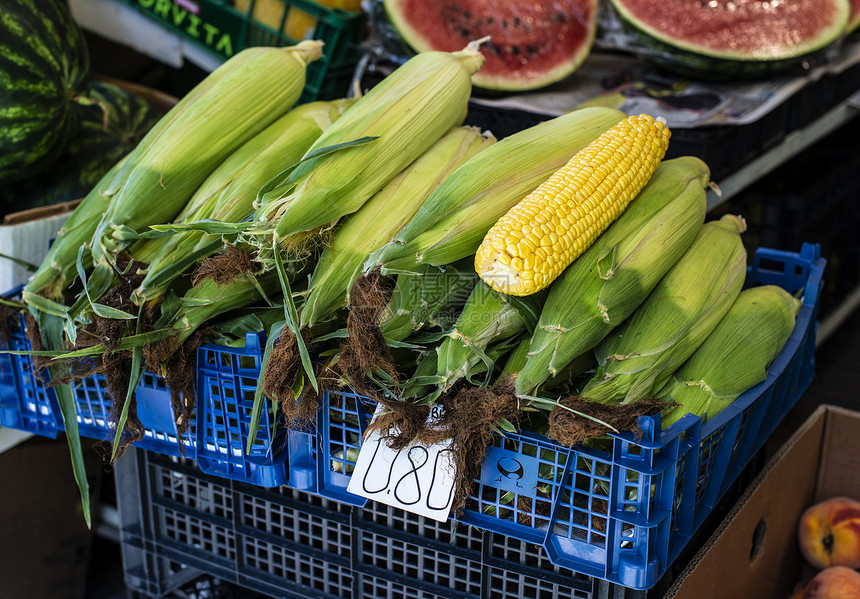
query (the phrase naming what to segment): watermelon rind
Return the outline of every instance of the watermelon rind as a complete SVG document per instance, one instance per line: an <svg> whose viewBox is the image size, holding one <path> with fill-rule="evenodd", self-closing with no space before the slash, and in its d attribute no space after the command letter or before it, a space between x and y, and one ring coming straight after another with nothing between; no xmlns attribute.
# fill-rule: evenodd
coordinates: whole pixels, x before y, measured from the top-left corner
<svg viewBox="0 0 860 599"><path fill-rule="evenodd" d="M49 170L50 176L42 173L0 187L0 209L4 214L36 207L56 204L84 197L112 166L135 147L139 141L161 117L161 113L139 96L110 82L94 81L86 94L96 103L83 107L77 132Z"/></svg>
<svg viewBox="0 0 860 599"><path fill-rule="evenodd" d="M838 44L846 31L850 10L848 0L821 0L831 3L835 10L833 21L814 37L792 44L770 49L766 54L755 55L732 49L717 50L674 37L636 18L626 5L633 0L610 0L609 5L626 30L636 40L631 46L641 57L669 70L685 75L704 79L719 80L762 78L769 76L782 74L792 69L804 68L829 59L828 52Z"/></svg>
<svg viewBox="0 0 860 599"><path fill-rule="evenodd" d="M0 12L0 148L0 183L23 179L45 169L55 161L73 135L78 123L81 101L89 83L89 56L84 34L72 17L65 0L3 0L3 8Z"/></svg>
<svg viewBox="0 0 860 599"><path fill-rule="evenodd" d="M860 0L851 0L851 12L848 23L846 27L846 34L856 32L860 23Z"/></svg>
<svg viewBox="0 0 860 599"><path fill-rule="evenodd" d="M500 92L520 92L540 89L565 79L578 69L589 55L597 33L598 0L582 0L588 14L585 25L585 35L576 49L569 55L559 52L552 54L555 64L549 67L545 66L537 67L529 64L527 58L523 58L522 68L505 73L491 74L484 67L472 76L473 85L478 88ZM384 3L385 13L387 18L408 48L415 52L421 52L437 50L450 51L459 50L471 41L482 38L485 34L478 28L470 37L462 37L460 47L441 47L431 41L425 33L407 20L404 14L403 7L408 0L380 0ZM480 49L488 60L491 53L495 52L491 41ZM515 4L497 3L498 14L502 14L510 6ZM454 1L430 3L426 6L440 7L444 4L460 4ZM543 2L549 6L557 3Z"/></svg>

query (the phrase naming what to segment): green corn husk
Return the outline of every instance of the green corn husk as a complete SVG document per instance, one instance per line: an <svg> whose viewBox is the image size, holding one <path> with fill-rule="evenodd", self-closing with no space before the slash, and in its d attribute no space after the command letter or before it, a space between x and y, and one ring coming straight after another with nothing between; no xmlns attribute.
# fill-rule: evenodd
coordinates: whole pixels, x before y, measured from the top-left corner
<svg viewBox="0 0 860 599"><path fill-rule="evenodd" d="M534 395L539 385L554 377L578 356L593 348L640 305L663 276L689 247L701 227L706 211L706 190L709 180L709 168L698 158L688 156L665 161L658 166L650 181L620 217L553 283L531 341L528 360L517 376L516 389L519 394Z"/></svg>
<svg viewBox="0 0 860 599"><path fill-rule="evenodd" d="M534 327L545 293L538 293L524 297L507 296L493 290L483 282L478 282L467 301L452 330L437 348L437 374L440 379L439 388L445 391L467 374L476 365L483 362L487 371L492 371L492 361L484 351L490 343L504 342Z"/></svg>
<svg viewBox="0 0 860 599"><path fill-rule="evenodd" d="M623 326L619 327L597 346L598 371L582 390L582 396L592 401L609 404L631 404L654 395L667 381L675 370L698 348L727 312L741 291L746 271L746 252L739 235L746 229L743 219L729 214L703 225L691 246L663 278Z"/></svg>
<svg viewBox="0 0 860 599"><path fill-rule="evenodd" d="M183 100L167 113L155 128L146 135L105 192L111 198L110 205L93 237L93 259L97 266L130 242L131 232L141 232L150 225L169 222L182 210L195 190L224 159L290 109L304 89L306 65L321 56L321 42L307 41L286 48L252 47L239 52L208 76L201 84L203 91L192 90L190 101Z"/></svg>
<svg viewBox="0 0 860 599"><path fill-rule="evenodd" d="M584 108L547 121L505 138L461 166L432 194L398 236L374 253L365 264L365 272L381 268L408 270L422 263L438 265L447 264L474 254L489 229L507 211L563 165L577 152L625 117L620 111L607 108Z"/></svg>
<svg viewBox="0 0 860 599"><path fill-rule="evenodd" d="M397 276L395 286L387 308L379 323L382 334L389 341L403 341L413 334L426 328L446 330L453 325L457 317L478 281L471 259L464 259L453 264L441 267L426 265L419 266L416 273L403 273Z"/></svg>
<svg viewBox="0 0 860 599"><path fill-rule="evenodd" d="M177 342L181 344L203 325L213 319L230 311L260 302L277 293L280 289L277 272L270 271L254 277L250 275L241 276L226 284L220 285L209 279L205 279L185 293L181 301L181 306L172 319L172 328L176 335Z"/></svg>
<svg viewBox="0 0 860 599"><path fill-rule="evenodd" d="M76 276L74 258L68 260L68 256L75 256L79 247L89 242L109 204L109 198L103 193L131 155L130 153L115 164L83 199L64 224L39 267L29 279L23 291L23 298L26 304L38 294L54 301L62 301L64 293Z"/></svg>
<svg viewBox="0 0 860 599"><path fill-rule="evenodd" d="M145 278L133 295L133 300L139 304L150 302L162 296L176 276L186 271L200 260L219 250L223 245L221 236L197 230L183 230L182 225L206 219L228 223L236 222L252 213L257 190L286 166L297 162L326 129L334 123L355 100L341 100L313 102L292 109L238 149L216 168L197 190L175 221L180 225L155 226L155 230L170 230L177 231L166 240L162 238L144 240L131 249L131 254L136 260L149 264ZM155 248L155 259L148 259L148 255Z"/></svg>
<svg viewBox="0 0 860 599"><path fill-rule="evenodd" d="M309 286L309 294L301 316L301 326L311 326L330 315L343 305L352 284L361 273L361 267L371 252L380 247L394 236L414 214L423 202L453 170L470 158L495 142L495 137L481 135L480 131L471 127L459 127L446 134L370 199L342 225L320 255Z"/></svg>
<svg viewBox="0 0 860 599"><path fill-rule="evenodd" d="M422 154L449 129L463 122L471 92L471 76L483 64L483 57L476 48L469 47L459 52L425 52L417 54L369 91L311 147L306 159L287 175L283 182L274 181L263 189L255 220L274 227L274 240L283 248L288 237L334 223L341 217L355 212L379 189ZM368 143L340 149L333 153L312 157L316 151L367 138L376 138ZM272 248L268 231L256 243L262 248Z"/></svg>
<svg viewBox="0 0 860 599"><path fill-rule="evenodd" d="M744 392L766 379L767 369L782 349L792 332L801 302L778 286L766 285L750 288L742 291L725 316L702 344L657 394L657 398L680 405L670 408L662 414L662 427L668 427L687 413L698 415L705 421L713 417L728 406Z"/></svg>

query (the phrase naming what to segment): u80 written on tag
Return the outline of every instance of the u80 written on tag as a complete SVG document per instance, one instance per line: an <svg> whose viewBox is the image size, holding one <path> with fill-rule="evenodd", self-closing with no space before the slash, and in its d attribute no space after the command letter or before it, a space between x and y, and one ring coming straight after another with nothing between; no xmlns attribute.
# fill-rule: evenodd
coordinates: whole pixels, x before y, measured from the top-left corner
<svg viewBox="0 0 860 599"><path fill-rule="evenodd" d="M351 493L439 521L444 521L448 519L453 499L455 472L449 441L428 445L413 443L400 450L392 450L376 430L363 441L347 490ZM431 413L430 420L436 415Z"/></svg>

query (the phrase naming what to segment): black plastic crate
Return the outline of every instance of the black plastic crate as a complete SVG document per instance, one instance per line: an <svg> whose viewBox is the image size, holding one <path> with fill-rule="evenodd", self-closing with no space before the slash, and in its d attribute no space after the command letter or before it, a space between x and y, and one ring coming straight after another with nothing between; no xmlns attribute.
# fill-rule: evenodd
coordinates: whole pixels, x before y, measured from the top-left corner
<svg viewBox="0 0 860 599"><path fill-rule="evenodd" d="M282 598L412 598L416 599L459 598L647 599L657 597L671 581L663 581L650 591L635 591L552 564L541 546L450 520L440 523L374 501L360 508L285 487L266 489L201 473L194 463L179 458L133 449L118 462L115 473L125 580L131 590L149 597L166 597L207 575L249 591ZM715 526L761 467L762 459L754 461L713 515Z"/></svg>
<svg viewBox="0 0 860 599"><path fill-rule="evenodd" d="M132 590L160 598L204 572L232 584L277 597L435 598L440 597L512 599L524 596L590 599L605 596L645 599L646 592L624 589L620 596L610 583L552 565L541 547L451 521L440 523L372 502L362 509L285 487L266 489L202 474L191 461L136 450L129 452L116 466L117 495L127 584Z"/></svg>
<svg viewBox="0 0 860 599"><path fill-rule="evenodd" d="M741 214L749 226L743 236L749 255L758 247L790 250L803 240L814 239L820 246L821 256L827 260L827 270L820 296L819 318L824 318L860 285L860 179L857 175L860 170L860 119L855 119L811 148L801 153L714 210L711 217L716 218L727 213Z"/></svg>

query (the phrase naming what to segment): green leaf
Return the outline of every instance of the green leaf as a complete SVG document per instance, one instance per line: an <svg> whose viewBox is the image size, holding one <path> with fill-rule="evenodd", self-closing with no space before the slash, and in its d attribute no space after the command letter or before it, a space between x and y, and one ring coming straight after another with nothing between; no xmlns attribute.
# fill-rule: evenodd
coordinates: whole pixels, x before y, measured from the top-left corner
<svg viewBox="0 0 860 599"><path fill-rule="evenodd" d="M138 232L126 225L113 225L111 236L115 239L121 241L133 241L139 238Z"/></svg>
<svg viewBox="0 0 860 599"><path fill-rule="evenodd" d="M497 423L503 431L507 432L516 433L517 431L516 427L512 423L506 419L500 418Z"/></svg>
<svg viewBox="0 0 860 599"><path fill-rule="evenodd" d="M319 390L308 351L300 332L299 321L288 278L283 262L282 257L277 247L277 240L273 239L274 251L274 258L276 267L284 298L284 310L286 322L288 327L295 336L304 372L315 391Z"/></svg>
<svg viewBox="0 0 860 599"><path fill-rule="evenodd" d="M68 307L62 304L53 301L37 294L27 294L26 303L31 307L41 313L56 317L65 318L68 313Z"/></svg>
<svg viewBox="0 0 860 599"><path fill-rule="evenodd" d="M263 383L266 370L273 348L274 343L279 337L287 322L281 322L272 326L261 361L260 371L259 373L251 412L249 425L248 440L245 453L250 454L258 432L260 419L265 399L266 399L263 391Z"/></svg>
<svg viewBox="0 0 860 599"><path fill-rule="evenodd" d="M282 195L295 184L289 182L289 178L293 171L304 162L329 154L352 147L364 145L378 139L378 137L365 136L358 139L320 148L304 156L297 162L283 170L282 172L272 178L264 185L259 190L257 194L257 204L266 204L266 196L278 190L275 195Z"/></svg>
<svg viewBox="0 0 860 599"><path fill-rule="evenodd" d="M115 460L121 436L127 420L131 399L137 387L143 372L142 361L142 351L140 347L135 347L132 352L132 361L129 385L127 389L124 405L117 424L117 428L112 449L111 461Z"/></svg>
<svg viewBox="0 0 860 599"><path fill-rule="evenodd" d="M38 266L31 263L15 257L6 254L0 253L0 258L9 260L20 267L29 272L34 272L38 270Z"/></svg>
<svg viewBox="0 0 860 599"><path fill-rule="evenodd" d="M544 302L545 297L548 293L548 288L535 294L522 297L499 294L507 304L514 308L522 319L530 335L533 334L534 330L537 325Z"/></svg>
<svg viewBox="0 0 860 599"><path fill-rule="evenodd" d="M70 452L74 476L80 492L83 512L87 526L91 529L92 523L89 490L78 425L76 407L72 388L70 384L57 384L54 388L63 418L66 437ZM61 318L33 313L32 315L37 319L44 343L48 348L57 349L63 347L63 323ZM57 380L61 377L63 368L58 366L49 366L48 370L52 379Z"/></svg>
<svg viewBox="0 0 860 599"><path fill-rule="evenodd" d="M254 229L258 223L252 222L226 223L211 219L200 219L202 220L189 223L175 223L150 226L154 231L162 233L176 233L190 231L200 231L214 235L228 235L237 234Z"/></svg>
<svg viewBox="0 0 860 599"><path fill-rule="evenodd" d="M137 317L124 311L99 303L93 302L91 305L94 312L100 317L114 319L133 320Z"/></svg>

